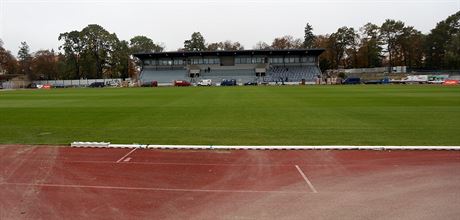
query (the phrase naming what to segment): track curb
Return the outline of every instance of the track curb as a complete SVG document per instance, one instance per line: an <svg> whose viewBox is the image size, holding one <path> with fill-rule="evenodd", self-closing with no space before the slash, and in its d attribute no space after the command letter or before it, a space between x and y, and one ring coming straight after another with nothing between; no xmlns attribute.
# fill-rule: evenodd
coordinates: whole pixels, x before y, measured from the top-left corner
<svg viewBox="0 0 460 220"><path fill-rule="evenodd" d="M149 145L141 144L112 144L109 142L73 142L69 145L72 147L95 148L132 148L155 149L164 149L187 150L447 150L460 151L460 146L227 146L205 145L163 145L147 144Z"/></svg>

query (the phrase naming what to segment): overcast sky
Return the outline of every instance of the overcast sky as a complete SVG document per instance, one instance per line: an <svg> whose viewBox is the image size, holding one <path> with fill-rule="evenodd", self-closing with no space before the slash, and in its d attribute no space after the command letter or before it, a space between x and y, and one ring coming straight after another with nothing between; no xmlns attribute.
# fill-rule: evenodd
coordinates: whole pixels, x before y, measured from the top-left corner
<svg viewBox="0 0 460 220"><path fill-rule="evenodd" d="M460 10L460 0L283 0L142 0L0 0L0 36L6 47L16 56L20 41L26 41L33 51L41 49L57 49L60 44L57 39L60 33L75 30L80 30L89 24L99 24L110 32L115 32L120 39L127 40L136 35L144 35L165 44L168 50L175 50L183 45L184 40L189 39L192 32L199 31L203 34L207 42L214 42L228 40L239 41L249 50L260 40L270 43L276 37L287 35L302 37L304 25L308 22L313 25L315 34L324 34L331 33L343 26L350 26L357 29L367 22L381 24L387 18L401 20L425 33L429 32L438 22Z"/></svg>

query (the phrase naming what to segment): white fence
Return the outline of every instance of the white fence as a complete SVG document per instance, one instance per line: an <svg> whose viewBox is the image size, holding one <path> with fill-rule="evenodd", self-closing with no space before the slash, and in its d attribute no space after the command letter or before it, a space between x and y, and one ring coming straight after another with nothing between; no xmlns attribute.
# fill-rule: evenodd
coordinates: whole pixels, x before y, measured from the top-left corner
<svg viewBox="0 0 460 220"><path fill-rule="evenodd" d="M38 85L43 85L47 84L51 85L55 87L86 87L95 82L102 82L107 85L120 85L124 81L132 81L129 78L124 80L120 78L116 79L89 79L69 80L46 80L34 81L33 83L37 84Z"/></svg>

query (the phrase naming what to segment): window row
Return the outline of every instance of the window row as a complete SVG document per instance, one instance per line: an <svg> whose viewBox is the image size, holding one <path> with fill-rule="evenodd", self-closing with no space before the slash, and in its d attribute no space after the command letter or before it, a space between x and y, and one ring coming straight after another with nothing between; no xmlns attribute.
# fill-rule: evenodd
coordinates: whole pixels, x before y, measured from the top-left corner
<svg viewBox="0 0 460 220"><path fill-rule="evenodd" d="M199 65L200 64L208 64L212 65L213 64L220 64L220 59L218 58L192 58L191 60L191 64Z"/></svg>
<svg viewBox="0 0 460 220"><path fill-rule="evenodd" d="M272 63L276 64L289 63L311 63L315 62L315 58L313 57L283 57L285 58L279 57L272 57L274 58L269 58L269 62Z"/></svg>
<svg viewBox="0 0 460 220"><path fill-rule="evenodd" d="M163 66L180 65L184 65L184 60L180 59L173 59L175 60L168 59L162 60L162 59L160 60L144 60L144 65L154 65Z"/></svg>
<svg viewBox="0 0 460 220"><path fill-rule="evenodd" d="M315 57L310 56L308 57L272 57L268 58L269 62L274 64L293 63L312 63L316 62ZM185 65L187 61L180 59L162 59L158 60L144 60L144 65L170 66L173 65ZM235 64L261 64L266 63L266 57L235 57ZM216 65L220 64L220 58L191 58L188 64L201 65Z"/></svg>
<svg viewBox="0 0 460 220"><path fill-rule="evenodd" d="M265 58L263 57L236 57L235 59L235 63L238 64L256 64L265 63Z"/></svg>

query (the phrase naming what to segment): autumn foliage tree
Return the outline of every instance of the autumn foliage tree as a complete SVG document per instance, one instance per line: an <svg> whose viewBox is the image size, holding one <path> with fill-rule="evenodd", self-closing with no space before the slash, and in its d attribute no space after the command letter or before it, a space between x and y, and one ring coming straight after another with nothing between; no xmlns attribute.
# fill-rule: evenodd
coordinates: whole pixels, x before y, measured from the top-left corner
<svg viewBox="0 0 460 220"><path fill-rule="evenodd" d="M62 78L59 76L58 67L58 57L54 52L53 50L40 50L36 52L35 51L33 58L31 66L32 71L36 74L38 79L44 79L48 80L53 79L57 79Z"/></svg>
<svg viewBox="0 0 460 220"><path fill-rule="evenodd" d="M18 63L16 59L11 53L10 51L6 50L3 46L3 42L0 38L0 68L8 74L16 74L18 70Z"/></svg>
<svg viewBox="0 0 460 220"><path fill-rule="evenodd" d="M286 36L275 38L273 41L271 45L271 48L276 49L299 49L303 47L303 41L299 38L294 38L293 36L289 35L284 35Z"/></svg>

